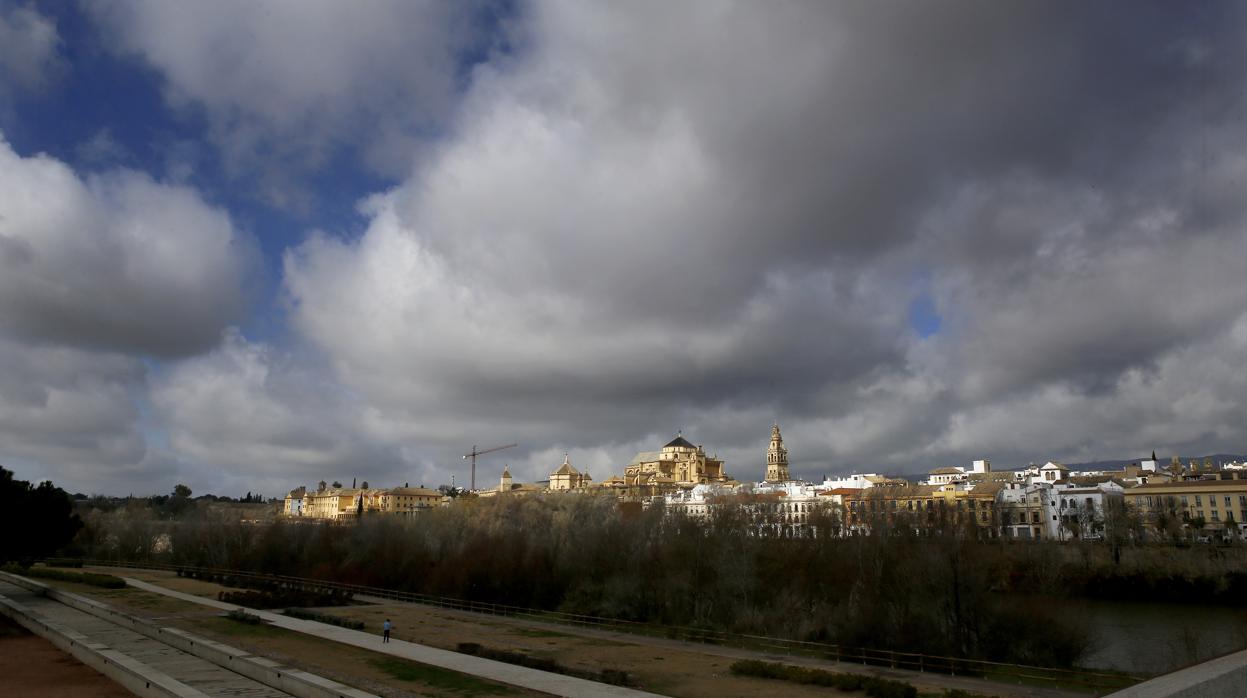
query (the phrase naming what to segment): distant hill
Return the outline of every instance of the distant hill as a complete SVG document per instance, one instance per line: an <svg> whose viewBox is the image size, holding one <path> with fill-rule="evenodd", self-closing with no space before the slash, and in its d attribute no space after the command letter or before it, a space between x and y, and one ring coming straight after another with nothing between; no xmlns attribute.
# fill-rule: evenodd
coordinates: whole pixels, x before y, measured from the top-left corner
<svg viewBox="0 0 1247 698"><path fill-rule="evenodd" d="M1136 464L1148 458L1146 457L1127 460L1110 460L1080 463L1063 463L1073 470L1121 470L1125 465ZM1194 459L1202 464L1206 458L1210 458L1214 464L1219 464L1237 461L1242 462L1247 459L1247 455L1239 454L1213 454L1202 456L1178 456L1179 460L1184 466ZM1158 460L1161 466L1167 466L1173 456L1163 456L1158 455Z"/></svg>

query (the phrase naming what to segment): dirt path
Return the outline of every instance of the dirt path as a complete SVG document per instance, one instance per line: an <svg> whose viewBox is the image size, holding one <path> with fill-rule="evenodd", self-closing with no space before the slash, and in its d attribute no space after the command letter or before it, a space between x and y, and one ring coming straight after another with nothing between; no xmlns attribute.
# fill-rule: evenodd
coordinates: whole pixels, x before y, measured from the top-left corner
<svg viewBox="0 0 1247 698"><path fill-rule="evenodd" d="M30 633L7 618L0 615L0 672L3 695L13 698L79 698L86 696L101 698L133 698L131 693L108 678L63 652L46 640Z"/></svg>

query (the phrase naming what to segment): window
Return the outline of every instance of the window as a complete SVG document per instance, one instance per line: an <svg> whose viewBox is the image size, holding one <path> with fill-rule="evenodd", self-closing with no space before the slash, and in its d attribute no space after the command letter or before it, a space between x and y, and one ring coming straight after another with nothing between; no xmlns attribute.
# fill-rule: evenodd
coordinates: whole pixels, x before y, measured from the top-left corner
<svg viewBox="0 0 1247 698"><path fill-rule="evenodd" d="M1224 505L1227 510L1231 508L1231 497L1229 496L1225 496L1224 499Z"/></svg>
<svg viewBox="0 0 1247 698"><path fill-rule="evenodd" d="M1247 495L1239 495L1239 504L1241 508L1247 508Z"/></svg>
<svg viewBox="0 0 1247 698"><path fill-rule="evenodd" d="M1184 507L1188 505L1188 498L1186 495L1182 495L1180 499L1181 503Z"/></svg>
<svg viewBox="0 0 1247 698"><path fill-rule="evenodd" d="M1217 501L1215 496L1210 496L1209 499L1209 507L1215 509L1217 506Z"/></svg>
<svg viewBox="0 0 1247 698"><path fill-rule="evenodd" d="M1211 520L1214 521L1219 521L1219 512L1216 510L1212 510L1211 513Z"/></svg>
<svg viewBox="0 0 1247 698"><path fill-rule="evenodd" d="M1195 495L1195 504L1197 507L1202 506L1201 495Z"/></svg>
<svg viewBox="0 0 1247 698"><path fill-rule="evenodd" d="M1031 512L1032 516L1032 523L1040 523L1040 513L1036 511Z"/></svg>
<svg viewBox="0 0 1247 698"><path fill-rule="evenodd" d="M1149 508L1153 506L1153 500L1152 496L1147 496L1146 499L1146 503Z"/></svg>

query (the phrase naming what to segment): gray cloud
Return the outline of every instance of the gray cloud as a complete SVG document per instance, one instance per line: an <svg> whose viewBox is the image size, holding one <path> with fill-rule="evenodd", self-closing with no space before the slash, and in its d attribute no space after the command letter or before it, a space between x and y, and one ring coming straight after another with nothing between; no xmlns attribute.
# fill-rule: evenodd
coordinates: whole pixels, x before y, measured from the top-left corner
<svg viewBox="0 0 1247 698"><path fill-rule="evenodd" d="M151 0L115 0L89 5L115 51L138 56L164 76L167 101L175 107L202 108L208 117L212 141L221 149L227 168L242 181L254 179L267 200L284 207L307 206L301 175L327 167L340 147L357 147L371 168L387 174L406 171L421 143L442 128L453 108L460 52L475 47L479 40L472 24L476 7L466 3L371 2L362 4L299 0L284 2L218 2L182 7Z"/></svg>
<svg viewBox="0 0 1247 698"><path fill-rule="evenodd" d="M117 488L149 474L135 474L146 455L145 442L140 430L140 414L133 395L143 392L147 372L139 361L120 355L95 353L60 347L34 347L0 337L0 441L3 445L3 464L28 479L52 479L63 486L95 491L117 492Z"/></svg>
<svg viewBox="0 0 1247 698"><path fill-rule="evenodd" d="M478 68L455 134L402 188L368 202L372 225L357 242L320 237L286 257L286 282L297 328L330 354L341 377L381 411L416 421L438 409L464 417L458 427L440 421L428 449L444 458L478 432L527 436L544 455L550 442L611 449L618 459L646 437L683 425L749 464L765 435L750 438L739 418L788 419L812 469L855 464L892 468L985 455L1016 459L1039 449L1052 458L1088 451L1097 434L1071 424L1104 425L1103 447L1165 432L1161 423L1079 419L1127 397L1126 375L1164 375L1180 352L1215 352L1217 345L1197 342L1235 323L1247 286L1234 272L1244 246L1241 211L1226 186L1241 174L1243 20L1233 7L1192 14L1148 5L1127 20L1094 7L1056 14L1034 5L950 8L803 4L672 8L541 4L517 31L524 54ZM940 333L924 341L908 326L908 303L929 292L943 318ZM1060 393L1062 418L1025 403ZM1208 429L1207 448L1227 447L1225 430ZM1190 442L1175 429L1166 443Z"/></svg>
<svg viewBox="0 0 1247 698"><path fill-rule="evenodd" d="M233 228L228 214L205 203L194 190L161 184L137 172L118 170L81 180L68 166L47 156L21 157L0 139L0 331L32 341L167 356L185 355L205 350L217 342L223 329L246 313L255 259L252 242Z"/></svg>
<svg viewBox="0 0 1247 698"><path fill-rule="evenodd" d="M61 41L55 22L30 7L9 6L0 4L0 97L19 89L24 91L41 90L59 78L66 68L59 52Z"/></svg>
<svg viewBox="0 0 1247 698"><path fill-rule="evenodd" d="M490 483L507 461L521 480L543 479L567 451L600 479L679 429L728 460L728 471L744 479L761 475L769 422L780 419L799 473L811 476L854 468L897 472L987 456L999 463L1241 449L1246 291L1244 205L1247 24L1238 5L1138 4L1127 15L1104 5L804 3L643 4L538 3L525 6L505 38L517 50L477 64L457 98L451 56L464 42L460 17L365 14L357 23L333 21L334 8L234 5L189 13L120 2L99 7L103 23L166 76L171 101L206 106L216 139L243 167L255 155L311 167L341 140L365 148L407 141L429 122L445 129L398 186L360 203L369 224L360 235L322 230L284 256L284 287L294 344L248 342L234 331L211 353L172 364L152 381L152 400L169 445L144 459L199 479L283 489L325 477L436 484L467 472L459 456L470 447L518 441L523 447L482 460L479 482ZM109 346L160 346L137 328L81 335ZM30 235L0 239L0 265L31 264ZM934 304L940 326L928 337L910 324L910 305L923 298ZM45 340L82 343L29 318L9 326ZM94 179L77 187L104 201L125 200ZM228 317L201 313L195 326L219 332ZM113 188L173 190L116 176ZM192 284L186 303L209 292Z"/></svg>
<svg viewBox="0 0 1247 698"><path fill-rule="evenodd" d="M151 397L168 437L170 453L180 461L184 479L194 488L278 493L298 485L355 476L375 480L379 474L392 474L404 463L396 450L379 445L377 436L369 432L365 416L369 410L318 370L312 358L295 356L262 343L250 343L236 331L229 331L217 350L179 363L162 372L152 387Z"/></svg>

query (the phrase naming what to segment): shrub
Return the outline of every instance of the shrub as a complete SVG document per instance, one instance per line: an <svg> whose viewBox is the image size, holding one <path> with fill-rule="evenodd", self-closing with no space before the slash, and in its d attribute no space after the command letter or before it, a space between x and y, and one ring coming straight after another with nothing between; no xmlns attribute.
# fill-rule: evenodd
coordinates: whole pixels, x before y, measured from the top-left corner
<svg viewBox="0 0 1247 698"><path fill-rule="evenodd" d="M24 569L13 565L5 566L4 571L24 576L91 585L111 589L126 588L126 582L121 578L106 574L70 572L58 569L43 567L32 567Z"/></svg>
<svg viewBox="0 0 1247 698"><path fill-rule="evenodd" d="M263 619L256 615L247 613L244 609L240 608L227 612L226 617L232 620L252 625L258 625L263 623Z"/></svg>
<svg viewBox="0 0 1247 698"><path fill-rule="evenodd" d="M44 561L45 566L50 567L73 568L81 568L83 564L81 559L69 558L49 558Z"/></svg>
<svg viewBox="0 0 1247 698"><path fill-rule="evenodd" d="M267 609L296 607L340 605L341 597L329 594L322 594L293 590L284 590L280 591L252 591L230 592L223 591L218 593L218 600L252 608Z"/></svg>
<svg viewBox="0 0 1247 698"><path fill-rule="evenodd" d="M320 613L301 608L293 607L284 609L283 614L292 617L306 620L310 620L334 625L355 630L364 630L365 625L362 621L344 618L327 614Z"/></svg>

